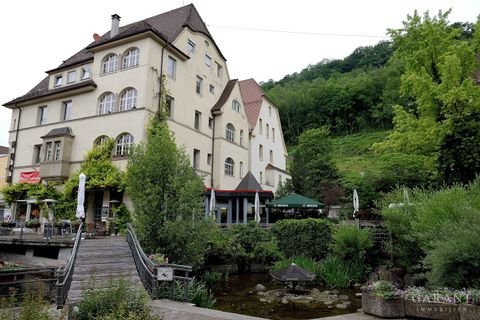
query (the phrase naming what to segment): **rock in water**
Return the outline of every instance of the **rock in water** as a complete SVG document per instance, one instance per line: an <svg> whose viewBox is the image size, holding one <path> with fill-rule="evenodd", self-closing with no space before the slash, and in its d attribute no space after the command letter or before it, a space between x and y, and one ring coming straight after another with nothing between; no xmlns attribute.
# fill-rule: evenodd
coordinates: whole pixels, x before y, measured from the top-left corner
<svg viewBox="0 0 480 320"><path fill-rule="evenodd" d="M266 287L261 284L257 284L255 287L255 291L258 292L262 292L266 291Z"/></svg>

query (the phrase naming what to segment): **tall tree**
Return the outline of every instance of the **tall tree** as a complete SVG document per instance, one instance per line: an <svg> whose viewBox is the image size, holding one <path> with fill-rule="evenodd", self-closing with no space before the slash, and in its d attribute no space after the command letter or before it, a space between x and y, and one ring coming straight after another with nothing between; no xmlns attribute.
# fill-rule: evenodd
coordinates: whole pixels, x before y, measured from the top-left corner
<svg viewBox="0 0 480 320"><path fill-rule="evenodd" d="M332 183L338 176L336 168L332 160L331 153L332 148L328 129L324 127L308 130L301 134L299 138L299 143L293 154L291 169L293 189L298 193L315 198L320 198L320 193L323 187Z"/></svg>
<svg viewBox="0 0 480 320"><path fill-rule="evenodd" d="M203 182L190 165L190 160L183 150L178 148L165 121L156 117L151 120L148 130L147 141L135 147L128 160L126 179L127 192L131 197L134 209L134 220L141 236L143 244L150 250L154 250L159 247L162 237L162 228L165 221L173 221L179 218L187 218L191 220L193 216L200 214L202 207Z"/></svg>
<svg viewBox="0 0 480 320"><path fill-rule="evenodd" d="M436 163L445 179L450 183L458 181L467 182L473 179L480 171L472 168L480 168L480 158L472 159L468 165L473 169L468 172L459 172L463 166L460 164L467 159L471 150L480 150L480 140L472 139L480 134L476 118L466 122L462 120L480 112L480 90L475 81L475 73L479 67L478 63L480 36L479 23L477 23L472 37L466 37L464 28L461 24L450 25L448 19L450 11L440 12L432 18L427 12L421 17L417 12L408 16L401 29L389 30L395 50L392 59L399 61L405 69L402 78L402 92L412 98L412 104L394 108L394 119L395 129L386 141L376 146L377 150L414 154L430 157L433 163ZM457 148L452 152L452 143L459 145L468 145L470 150L466 148ZM467 126L468 130L462 130L462 126Z"/></svg>

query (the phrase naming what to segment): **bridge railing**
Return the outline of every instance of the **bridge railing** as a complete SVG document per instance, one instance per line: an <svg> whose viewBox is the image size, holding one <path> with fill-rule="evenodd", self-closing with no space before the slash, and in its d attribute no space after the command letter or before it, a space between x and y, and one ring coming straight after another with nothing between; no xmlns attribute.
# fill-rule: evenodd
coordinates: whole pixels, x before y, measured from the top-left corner
<svg viewBox="0 0 480 320"><path fill-rule="evenodd" d="M190 300L189 290L192 279L191 275L192 267L183 265L173 264L156 264L150 260L143 250L139 242L134 229L130 224L127 224L127 241L131 249L139 276L145 288L152 299L168 298L172 300L186 301Z"/></svg>
<svg viewBox="0 0 480 320"><path fill-rule="evenodd" d="M72 280L76 258L77 257L78 249L80 244L83 227L83 222L79 228L76 234L75 240L71 255L67 262L64 266L58 268L56 272L56 276L57 280L56 285L57 293L56 298L57 304L57 308L62 309L66 301Z"/></svg>

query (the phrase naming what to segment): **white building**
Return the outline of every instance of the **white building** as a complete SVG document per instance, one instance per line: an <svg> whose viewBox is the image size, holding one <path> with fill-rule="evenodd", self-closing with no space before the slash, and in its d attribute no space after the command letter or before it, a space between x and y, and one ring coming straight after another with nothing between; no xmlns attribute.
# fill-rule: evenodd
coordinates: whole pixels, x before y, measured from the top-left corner
<svg viewBox="0 0 480 320"><path fill-rule="evenodd" d="M196 170L205 176L205 187L223 190L234 190L250 170L259 183L266 199L271 198L271 191L276 189L280 181L288 176L285 170L286 151L277 108L265 97L254 80L239 81L231 80L225 58L193 5L183 7L124 26L120 26L120 16L112 15L112 29L102 36L94 34L94 41L55 68L47 71L47 76L28 93L4 104L12 113L9 142L10 152L6 179L8 183L17 183L29 176L30 182L45 181L64 181L79 169L86 151L105 137L113 137L116 143L112 157L113 163L123 169L127 164L129 146L146 138L146 124L159 108L161 95L166 93L169 109L168 123L178 144L184 146ZM100 221L102 209L112 200L122 200L129 204L128 196L124 197L108 190L88 193L87 221ZM161 81L163 77L166 92L162 92Z"/></svg>

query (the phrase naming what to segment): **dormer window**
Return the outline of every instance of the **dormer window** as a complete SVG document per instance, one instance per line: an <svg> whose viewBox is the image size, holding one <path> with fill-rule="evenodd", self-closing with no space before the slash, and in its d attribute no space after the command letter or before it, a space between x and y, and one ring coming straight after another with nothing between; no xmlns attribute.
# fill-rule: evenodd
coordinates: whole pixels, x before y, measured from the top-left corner
<svg viewBox="0 0 480 320"><path fill-rule="evenodd" d="M81 74L81 80L87 79L90 78L90 65L84 65L83 67L82 65Z"/></svg>
<svg viewBox="0 0 480 320"><path fill-rule="evenodd" d="M68 71L67 78L67 83L72 83L76 81L76 71L74 70L69 72Z"/></svg>
<svg viewBox="0 0 480 320"><path fill-rule="evenodd" d="M56 77L55 75L54 84L55 87L60 86L63 84L63 75L57 75Z"/></svg>
<svg viewBox="0 0 480 320"><path fill-rule="evenodd" d="M187 50L186 48L187 54L192 55L195 53L195 44L192 40L188 39L187 46Z"/></svg>
<svg viewBox="0 0 480 320"><path fill-rule="evenodd" d="M240 104L235 98L232 102L232 109L237 112L240 112Z"/></svg>
<svg viewBox="0 0 480 320"><path fill-rule="evenodd" d="M117 55L115 54L111 54L107 56L106 56L103 61L102 64L102 73L109 73L113 72L117 70Z"/></svg>
<svg viewBox="0 0 480 320"><path fill-rule="evenodd" d="M205 54L205 64L209 67L211 67L212 63L212 58L207 54Z"/></svg>

